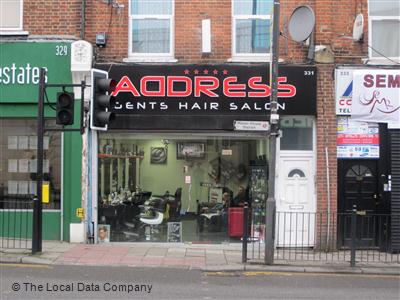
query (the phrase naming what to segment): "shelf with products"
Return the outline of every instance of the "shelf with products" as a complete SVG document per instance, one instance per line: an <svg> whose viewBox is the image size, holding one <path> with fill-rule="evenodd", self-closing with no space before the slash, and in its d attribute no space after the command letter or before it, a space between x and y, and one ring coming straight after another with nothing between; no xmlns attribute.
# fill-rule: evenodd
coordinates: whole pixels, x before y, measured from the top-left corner
<svg viewBox="0 0 400 300"><path fill-rule="evenodd" d="M100 158L115 158L126 159L126 158L130 159L134 159L139 158L137 159L142 159L145 157L142 155L116 155L103 153L99 153L98 156Z"/></svg>

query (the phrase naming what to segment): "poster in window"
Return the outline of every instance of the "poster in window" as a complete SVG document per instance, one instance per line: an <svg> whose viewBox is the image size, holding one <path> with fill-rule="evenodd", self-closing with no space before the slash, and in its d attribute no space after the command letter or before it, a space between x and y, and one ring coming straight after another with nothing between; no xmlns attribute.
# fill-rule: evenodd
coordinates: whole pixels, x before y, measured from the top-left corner
<svg viewBox="0 0 400 300"><path fill-rule="evenodd" d="M177 145L177 159L182 159L201 158L205 158L205 143L201 142L178 142Z"/></svg>
<svg viewBox="0 0 400 300"><path fill-rule="evenodd" d="M19 181L18 184L18 194L23 195L29 194L28 193L28 187L29 189L28 181Z"/></svg>
<svg viewBox="0 0 400 300"><path fill-rule="evenodd" d="M167 162L167 149L163 147L151 147L151 155L150 160L151 164L166 164Z"/></svg>
<svg viewBox="0 0 400 300"><path fill-rule="evenodd" d="M110 225L104 224L99 224L98 227L98 242L101 243L106 243L110 242Z"/></svg>
<svg viewBox="0 0 400 300"><path fill-rule="evenodd" d="M18 181L14 181L10 180L8 182L8 193L9 195L13 195L18 194Z"/></svg>
<svg viewBox="0 0 400 300"><path fill-rule="evenodd" d="M9 150L13 150L18 149L18 137L16 136L8 136L8 148Z"/></svg>
<svg viewBox="0 0 400 300"><path fill-rule="evenodd" d="M168 242L182 242L182 222L168 222L167 241Z"/></svg>
<svg viewBox="0 0 400 300"><path fill-rule="evenodd" d="M13 173L17 173L18 171L18 160L16 159L9 159L8 162L8 172Z"/></svg>
<svg viewBox="0 0 400 300"><path fill-rule="evenodd" d="M18 139L18 149L23 150L29 149L28 143L29 145L29 140L28 136L19 136Z"/></svg>
<svg viewBox="0 0 400 300"><path fill-rule="evenodd" d="M22 173L28 173L29 171L29 160L27 159L19 159L19 164L18 162L19 168L19 172Z"/></svg>
<svg viewBox="0 0 400 300"><path fill-rule="evenodd" d="M29 136L29 149L34 150L38 149L37 148L37 136Z"/></svg>

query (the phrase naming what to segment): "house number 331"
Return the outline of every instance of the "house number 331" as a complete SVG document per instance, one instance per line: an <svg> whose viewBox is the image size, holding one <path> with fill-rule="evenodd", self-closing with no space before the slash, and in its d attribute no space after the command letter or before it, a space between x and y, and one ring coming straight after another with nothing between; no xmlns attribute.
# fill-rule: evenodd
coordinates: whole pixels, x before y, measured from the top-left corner
<svg viewBox="0 0 400 300"><path fill-rule="evenodd" d="M56 45L55 49L56 51L56 56L66 56L68 54L68 50L67 45Z"/></svg>

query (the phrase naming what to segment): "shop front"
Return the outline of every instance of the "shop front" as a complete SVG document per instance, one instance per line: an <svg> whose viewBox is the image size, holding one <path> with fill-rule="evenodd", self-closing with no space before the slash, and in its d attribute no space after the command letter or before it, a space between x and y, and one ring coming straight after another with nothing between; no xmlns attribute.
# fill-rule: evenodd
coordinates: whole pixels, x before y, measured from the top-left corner
<svg viewBox="0 0 400 300"><path fill-rule="evenodd" d="M22 209L21 203L31 201L36 192L37 152L37 109L39 74L40 68L44 67L47 71L46 83L71 83L70 53L70 41L5 41L0 43L0 85L1 89L0 98L0 168L1 172L0 185L0 212L3 224L0 235L26 238L30 238L32 230L32 209ZM68 239L69 233L69 224L75 221L73 214L74 209L80 206L80 184L81 140L79 134L54 132L46 131L44 137L44 159L43 164L44 182L49 184L49 201L43 204L43 239L52 240ZM54 109L57 89L47 89L45 109L46 127L55 127L55 113ZM75 116L79 116L79 111L75 111Z"/></svg>
<svg viewBox="0 0 400 300"><path fill-rule="evenodd" d="M346 215L356 208L357 212L357 247L387 249L388 247L395 249L399 243L399 237L396 233L399 226L397 214L399 205L398 187L396 183L392 186L393 179L399 175L398 156L398 145L396 141L400 126L400 115L398 111L400 107L399 96L400 79L399 71L383 67L366 68L362 67L358 68L341 67L336 70L336 104L337 126L338 192L338 214L344 215L339 222L338 235L338 245L347 248L350 244L350 234L349 219Z"/></svg>
<svg viewBox="0 0 400 300"><path fill-rule="evenodd" d="M225 65L99 65L95 67L109 71L109 76L118 82L115 93L116 101L112 110L117 115L108 130L95 132L95 145L92 154L96 158L95 177L93 188L95 224L97 222L98 241L141 241L218 243L241 240L243 207L246 202L252 209L252 230L263 232L264 226L268 171L268 127L270 87L268 83L269 65ZM281 115L284 149L293 150L306 148L309 152L314 152L313 137L315 110L315 68L308 66L281 66L278 89L279 111Z"/></svg>

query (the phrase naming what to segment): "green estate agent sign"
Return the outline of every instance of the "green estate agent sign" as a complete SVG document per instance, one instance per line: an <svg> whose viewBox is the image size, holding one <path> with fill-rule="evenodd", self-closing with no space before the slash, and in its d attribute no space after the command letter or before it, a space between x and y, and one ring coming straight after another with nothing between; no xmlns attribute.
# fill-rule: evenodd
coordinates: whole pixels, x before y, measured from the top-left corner
<svg viewBox="0 0 400 300"><path fill-rule="evenodd" d="M29 41L27 42L0 42L0 103L37 103L38 99L39 68L43 67L47 69L46 83L71 83L70 56L70 42L60 41L42 42ZM54 102L56 97L57 89L52 88L47 90L49 101Z"/></svg>

